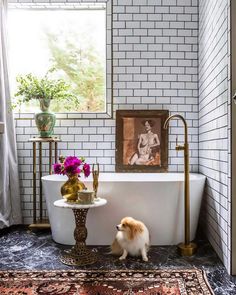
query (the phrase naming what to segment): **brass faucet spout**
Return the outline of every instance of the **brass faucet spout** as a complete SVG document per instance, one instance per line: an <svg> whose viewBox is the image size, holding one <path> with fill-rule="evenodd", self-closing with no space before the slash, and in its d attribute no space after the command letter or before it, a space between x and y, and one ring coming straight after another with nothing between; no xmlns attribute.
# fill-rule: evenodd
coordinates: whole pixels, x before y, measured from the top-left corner
<svg viewBox="0 0 236 295"><path fill-rule="evenodd" d="M183 124L184 124L185 136L185 144L188 144L188 132L187 123L183 116L182 116L178 114L174 114L174 115L169 116L166 120L164 124L164 129L168 129L167 128L169 124L169 121L173 119L178 119L182 120Z"/></svg>

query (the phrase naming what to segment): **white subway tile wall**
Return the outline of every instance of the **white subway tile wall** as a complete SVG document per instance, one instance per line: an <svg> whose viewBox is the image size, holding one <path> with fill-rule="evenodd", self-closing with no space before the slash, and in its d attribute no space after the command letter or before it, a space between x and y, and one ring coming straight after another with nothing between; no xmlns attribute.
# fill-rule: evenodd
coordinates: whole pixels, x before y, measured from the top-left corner
<svg viewBox="0 0 236 295"><path fill-rule="evenodd" d="M113 0L113 32L112 36L113 46L113 99L114 119L58 119L56 125L54 133L63 140L58 146L60 154L84 156L89 163L101 163L101 171L108 172L115 172L115 111L119 109L167 109L172 113L181 113L187 120L189 128L190 158L191 172L198 172L198 2L193 0ZM21 185L22 208L24 219L24 223L28 224L32 222L32 144L28 142L29 137L37 136L34 119L16 119L17 142ZM183 171L183 154L175 152L175 143L176 135L180 135L178 140L183 141L183 131L182 122L172 121L169 133L169 171ZM48 152L45 144L43 150L43 170L45 174L48 167ZM9 2L26 3L30 6L37 1L30 2L26 0L14 1ZM40 0L40 4L50 2ZM92 2L82 0L81 2ZM68 1L72 3L77 1Z"/></svg>
<svg viewBox="0 0 236 295"><path fill-rule="evenodd" d="M230 100L230 49L229 45L230 37L229 15L230 1L226 0L219 1L215 0L209 1L199 0L199 171L207 176L207 184L203 204L201 222L211 243L229 271L230 271L230 206L230 168Z"/></svg>

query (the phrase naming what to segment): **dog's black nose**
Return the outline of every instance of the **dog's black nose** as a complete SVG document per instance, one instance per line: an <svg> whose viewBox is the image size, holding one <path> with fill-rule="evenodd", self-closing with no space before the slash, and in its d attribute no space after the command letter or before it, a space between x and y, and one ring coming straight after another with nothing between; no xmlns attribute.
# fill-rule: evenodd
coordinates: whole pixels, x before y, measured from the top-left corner
<svg viewBox="0 0 236 295"><path fill-rule="evenodd" d="M117 230L119 230L119 226L117 224L116 226Z"/></svg>

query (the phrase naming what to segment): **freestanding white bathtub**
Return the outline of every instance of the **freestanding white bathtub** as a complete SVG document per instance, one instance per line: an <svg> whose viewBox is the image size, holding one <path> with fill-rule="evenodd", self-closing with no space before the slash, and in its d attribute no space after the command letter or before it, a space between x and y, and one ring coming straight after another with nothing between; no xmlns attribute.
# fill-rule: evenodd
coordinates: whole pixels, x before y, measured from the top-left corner
<svg viewBox="0 0 236 295"><path fill-rule="evenodd" d="M177 244L184 241L184 175L180 173L100 173L99 178L98 196L107 199L108 202L106 206L90 209L88 213L86 226L88 230L88 237L86 241L88 245L110 245L114 238L116 233L116 226L124 216L129 216L141 220L146 224L150 232L152 245L170 245ZM43 188L45 196L52 233L53 240L58 243L72 245L75 243L73 233L75 227L74 216L72 210L58 208L53 205L54 201L62 198L60 192L60 188L67 178L66 176L56 175L49 175L42 177ZM191 240L194 239L197 227L205 180L205 176L198 174L190 174L190 191L191 213ZM83 180L88 188L92 189L92 177Z"/></svg>

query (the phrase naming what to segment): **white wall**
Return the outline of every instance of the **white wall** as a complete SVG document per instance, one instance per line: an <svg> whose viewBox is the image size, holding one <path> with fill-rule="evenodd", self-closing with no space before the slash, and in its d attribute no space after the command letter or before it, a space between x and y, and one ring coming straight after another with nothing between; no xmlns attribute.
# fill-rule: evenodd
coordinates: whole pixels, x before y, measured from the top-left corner
<svg viewBox="0 0 236 295"><path fill-rule="evenodd" d="M230 187L230 124L230 87L229 34L229 0L224 0L220 1L214 0L209 1L201 0L199 2L199 171L207 176L207 184L203 204L203 212L201 220L209 240L229 271L230 269L230 211L231 202Z"/></svg>
<svg viewBox="0 0 236 295"><path fill-rule="evenodd" d="M168 109L172 113L181 113L187 120L189 128L190 158L191 171L198 171L198 0L113 0L113 70L114 110L119 109ZM61 137L62 141L59 145L60 153L66 155L74 155L85 156L90 163L99 162L103 171L115 171L115 119L109 119L83 120L59 119L54 134ZM34 120L16 120L17 143L20 168L22 204L24 223L32 223L32 144L27 141L31 137L37 135ZM177 154L175 150L175 135L179 134L179 141L183 140L183 129L181 123L171 122L169 141L169 171L183 171L183 160L182 153ZM48 162L46 157L43 162L45 167Z"/></svg>

